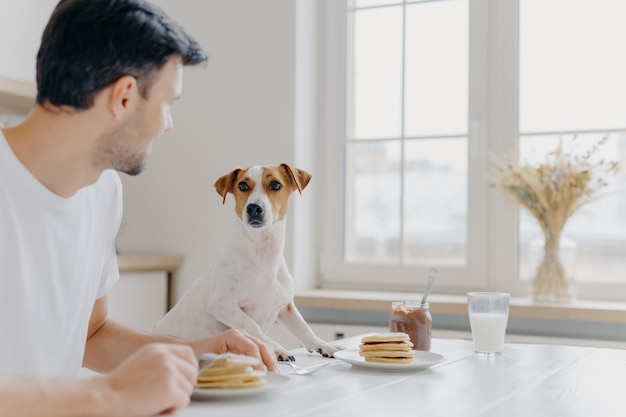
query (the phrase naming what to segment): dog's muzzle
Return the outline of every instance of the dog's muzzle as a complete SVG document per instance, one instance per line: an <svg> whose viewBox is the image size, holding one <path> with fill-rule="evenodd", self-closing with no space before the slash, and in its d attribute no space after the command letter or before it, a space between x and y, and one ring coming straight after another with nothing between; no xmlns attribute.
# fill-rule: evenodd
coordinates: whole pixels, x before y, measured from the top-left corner
<svg viewBox="0 0 626 417"><path fill-rule="evenodd" d="M251 203L246 206L246 211L248 218L248 224L254 227L260 227L264 225L264 208L259 204L255 203Z"/></svg>

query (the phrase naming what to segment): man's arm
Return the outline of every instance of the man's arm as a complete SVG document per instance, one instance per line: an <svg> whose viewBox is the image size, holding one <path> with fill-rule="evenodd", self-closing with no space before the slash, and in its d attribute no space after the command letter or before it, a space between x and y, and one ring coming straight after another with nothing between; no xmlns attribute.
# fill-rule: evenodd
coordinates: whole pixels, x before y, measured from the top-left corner
<svg viewBox="0 0 626 417"><path fill-rule="evenodd" d="M106 297L96 303L90 320L88 344L85 362L99 370L112 370L105 375L87 379L74 379L19 377L0 377L0 417L6 417L105 416L146 416L179 409L188 405L191 391L196 380L198 365L195 353L188 345L150 343L155 339L113 322L106 322ZM118 351L116 343L121 347Z"/></svg>
<svg viewBox="0 0 626 417"><path fill-rule="evenodd" d="M80 416L84 417L97 416L147 416L180 409L189 403L191 392L197 376L198 365L192 349L187 346L167 344L152 344L143 347L124 361L113 371L105 375L87 379L50 379L21 377L17 378L0 378L0 417L50 417L63 416L67 417Z"/></svg>
<svg viewBox="0 0 626 417"><path fill-rule="evenodd" d="M105 388L99 379L79 380L65 380L26 378L0 378L0 416L24 417L31 416L59 416L64 415L69 417L82 415L86 416L99 415L105 407L108 395L106 394L109 390Z"/></svg>
<svg viewBox="0 0 626 417"><path fill-rule="evenodd" d="M107 319L107 300L106 296L96 300L91 315L83 365L98 372L107 372L111 370L142 346L153 342L183 344L191 346L197 357L205 352L222 353L231 352L256 357L264 363L268 370L273 371L277 370L277 362L272 348L258 339L242 331L230 330L206 339L188 340L143 333L112 320Z"/></svg>
<svg viewBox="0 0 626 417"><path fill-rule="evenodd" d="M231 330L206 339L190 341L141 333L114 321L106 319L106 298L100 298L95 304L90 320L84 365L95 370L108 373L97 377L86 379L0 378L0 417L57 417L122 416L126 417L154 415L166 411L174 411L187 405L197 376L198 365L196 357L205 352L225 353L232 352L254 356L262 360L270 371L276 370L277 365L272 348L244 332Z"/></svg>
<svg viewBox="0 0 626 417"><path fill-rule="evenodd" d="M107 297L105 296L95 301L89 324L88 334L83 362L83 366L95 371L103 373L112 370L141 347L147 344L157 342L170 343L181 342L173 338L160 337L138 331L113 320L107 319Z"/></svg>

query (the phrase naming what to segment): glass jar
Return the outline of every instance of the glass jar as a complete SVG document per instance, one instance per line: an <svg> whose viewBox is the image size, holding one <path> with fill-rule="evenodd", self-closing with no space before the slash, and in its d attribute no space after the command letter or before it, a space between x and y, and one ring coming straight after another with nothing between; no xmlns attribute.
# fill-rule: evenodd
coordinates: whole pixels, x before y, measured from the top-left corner
<svg viewBox="0 0 626 417"><path fill-rule="evenodd" d="M429 303L422 304L418 301L393 301L392 308L390 316L389 325L390 332L403 332L408 334L413 345L413 349L425 351L429 351L431 347L432 319L429 309Z"/></svg>

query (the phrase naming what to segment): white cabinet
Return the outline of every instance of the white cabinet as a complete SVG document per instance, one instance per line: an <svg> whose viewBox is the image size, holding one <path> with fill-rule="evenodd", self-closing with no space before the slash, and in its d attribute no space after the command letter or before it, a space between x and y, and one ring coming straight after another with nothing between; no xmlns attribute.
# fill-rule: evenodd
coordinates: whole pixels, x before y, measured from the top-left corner
<svg viewBox="0 0 626 417"><path fill-rule="evenodd" d="M153 326L167 311L167 272L148 272L122 273L118 282L109 293L108 300L108 307L109 317L136 329L149 332Z"/></svg>
<svg viewBox="0 0 626 417"><path fill-rule="evenodd" d="M149 332L157 321L173 306L174 300L173 292L176 286L177 280L176 272L183 261L182 257L175 255L143 254L118 254L118 263L120 271L120 279L108 295L108 307L109 317L139 330Z"/></svg>

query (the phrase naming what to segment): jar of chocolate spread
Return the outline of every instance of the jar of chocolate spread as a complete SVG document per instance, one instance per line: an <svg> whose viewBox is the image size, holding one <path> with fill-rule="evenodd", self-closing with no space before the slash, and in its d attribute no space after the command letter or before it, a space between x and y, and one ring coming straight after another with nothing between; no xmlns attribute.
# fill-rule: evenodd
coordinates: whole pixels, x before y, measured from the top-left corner
<svg viewBox="0 0 626 417"><path fill-rule="evenodd" d="M392 308L390 316L389 325L390 332L403 332L408 334L413 345L413 349L426 351L430 350L431 344L432 318L429 309L429 303L422 304L418 301L396 301L392 303Z"/></svg>

